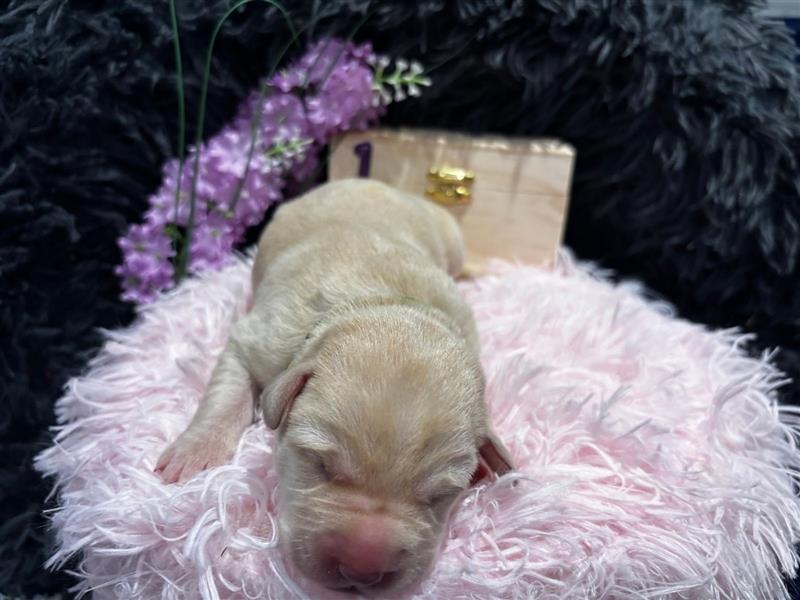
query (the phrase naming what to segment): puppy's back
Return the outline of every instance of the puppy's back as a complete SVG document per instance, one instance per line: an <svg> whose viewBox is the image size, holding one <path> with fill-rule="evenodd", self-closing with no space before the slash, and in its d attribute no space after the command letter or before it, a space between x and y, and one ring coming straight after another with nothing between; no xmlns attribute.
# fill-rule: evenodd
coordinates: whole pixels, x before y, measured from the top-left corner
<svg viewBox="0 0 800 600"><path fill-rule="evenodd" d="M379 182L361 179L331 182L281 207L261 238L253 272L256 311L274 312L278 302L282 314L290 314L298 329L303 329L334 308L348 303L392 300L416 302L439 309L450 318L459 334L475 352L478 347L477 333L470 309L461 297L450 274L458 274L462 265L463 242L458 224L445 210L425 200L406 194Z"/></svg>
<svg viewBox="0 0 800 600"><path fill-rule="evenodd" d="M345 179L323 185L279 208L260 240L254 272L255 284L259 281L265 268L276 256L305 239L322 234L340 236L340 243L345 244L355 228L373 232L387 238L414 244L425 250L435 264L455 277L461 270L463 261L463 241L459 226L447 211L429 202L405 193L375 180L361 179Z"/></svg>

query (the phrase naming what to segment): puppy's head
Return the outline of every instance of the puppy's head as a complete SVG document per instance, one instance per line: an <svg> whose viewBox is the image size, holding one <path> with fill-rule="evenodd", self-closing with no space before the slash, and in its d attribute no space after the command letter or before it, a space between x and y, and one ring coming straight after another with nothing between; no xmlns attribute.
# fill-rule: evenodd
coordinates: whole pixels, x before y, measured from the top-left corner
<svg viewBox="0 0 800 600"><path fill-rule="evenodd" d="M296 566L307 576L330 588L384 595L397 592L419 581L432 566L447 516L459 494L478 478L510 469L510 458L488 429L483 394L484 380L477 359L441 323L410 310L388 307L338 324L321 337L261 398L266 424L280 431L277 460L282 484L281 526L283 539Z"/></svg>

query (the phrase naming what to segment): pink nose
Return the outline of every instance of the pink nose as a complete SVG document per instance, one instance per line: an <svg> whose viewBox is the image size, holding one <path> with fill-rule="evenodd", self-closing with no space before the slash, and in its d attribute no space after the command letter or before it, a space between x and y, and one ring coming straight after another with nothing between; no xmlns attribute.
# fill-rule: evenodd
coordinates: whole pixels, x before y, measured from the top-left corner
<svg viewBox="0 0 800 600"><path fill-rule="evenodd" d="M395 565L398 552L391 543L388 528L385 520L378 516L363 516L350 522L345 530L325 535L322 540L321 549L328 560L336 565L341 576L350 583L366 586L374 585L380 582L387 573L396 570Z"/></svg>

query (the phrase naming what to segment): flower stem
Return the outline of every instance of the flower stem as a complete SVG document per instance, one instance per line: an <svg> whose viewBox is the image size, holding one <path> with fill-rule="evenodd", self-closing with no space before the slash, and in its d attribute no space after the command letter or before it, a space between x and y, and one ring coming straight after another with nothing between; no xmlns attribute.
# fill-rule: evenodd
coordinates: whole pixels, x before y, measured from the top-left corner
<svg viewBox="0 0 800 600"><path fill-rule="evenodd" d="M232 14L244 5L257 1L266 3L274 7L282 13L293 36L298 36L289 15L281 4L273 0L240 0L227 10L217 23L209 41L204 69L198 113L192 181L190 197L189 217L184 242L176 262L176 281L180 281L186 274L188 259L190 254L193 234L196 204L196 191L205 115L208 87L208 81L210 76L211 62L216 39L223 25Z"/></svg>
<svg viewBox="0 0 800 600"><path fill-rule="evenodd" d="M274 74L279 64L291 45L297 41L299 35L316 24L312 21L299 30L284 47L271 66L266 81L261 87L256 105L258 109L251 122L250 139L244 171L228 204L230 213L234 213L242 192L249 170L256 143L257 131L262 115L260 108L266 95L268 81ZM328 38L306 75L305 81L301 85L301 98L311 74L333 38ZM358 31L366 22L373 12L368 12L352 29L345 39L349 43ZM338 62L344 51L344 44L342 48L323 79L323 84L330 75L333 68ZM306 110L305 101L303 101L303 109Z"/></svg>
<svg viewBox="0 0 800 600"><path fill-rule="evenodd" d="M249 173L250 166L255 147L257 135L257 131L260 124L263 112L261 109L269 86L268 83L274 74L278 66L292 44L296 44L300 34L311 27L311 22L298 31L284 46L278 54L272 64L266 78L260 88L258 100L255 104L256 110L251 121L249 146L243 174L239 180L228 204L230 213L234 213L242 193L246 179Z"/></svg>
<svg viewBox="0 0 800 600"><path fill-rule="evenodd" d="M177 143L178 165L177 182L175 195L174 214L174 222L177 222L180 197L182 176L182 172L185 148L185 128L186 124L183 76L181 51L177 13L175 5L175 0L169 0L171 26L173 34L173 43L175 59L176 75L176 82L178 105L178 139Z"/></svg>

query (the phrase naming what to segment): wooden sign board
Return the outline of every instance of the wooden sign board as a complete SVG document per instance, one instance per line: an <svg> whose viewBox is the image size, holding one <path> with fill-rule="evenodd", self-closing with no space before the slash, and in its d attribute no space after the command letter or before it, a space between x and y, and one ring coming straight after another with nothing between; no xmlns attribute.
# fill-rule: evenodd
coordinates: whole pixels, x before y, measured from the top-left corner
<svg viewBox="0 0 800 600"><path fill-rule="evenodd" d="M329 165L330 180L359 176L375 178L403 190L443 204L456 216L463 230L467 252L467 272L480 274L487 259L496 258L542 265L552 259L562 241L575 154L571 146L552 140L488 137L477 137L438 131L374 129L362 132L352 132L338 137L333 141Z"/></svg>

